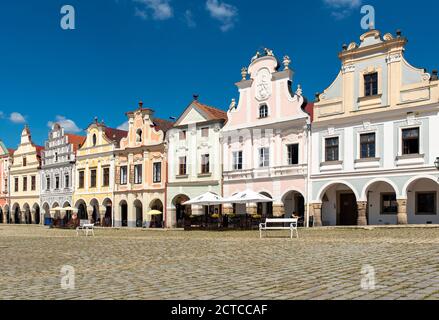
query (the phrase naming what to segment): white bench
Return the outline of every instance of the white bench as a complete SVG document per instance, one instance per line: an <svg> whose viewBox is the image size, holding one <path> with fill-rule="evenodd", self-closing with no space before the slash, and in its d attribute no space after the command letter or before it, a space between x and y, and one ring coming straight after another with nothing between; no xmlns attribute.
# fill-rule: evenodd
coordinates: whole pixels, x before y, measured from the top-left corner
<svg viewBox="0 0 439 320"><path fill-rule="evenodd" d="M294 232L295 232L296 236L296 238L299 238L298 231L298 219L296 218L267 218L265 222L266 223L260 223L259 228L260 234L260 238L262 238L262 231L273 230L290 230L290 237L292 240ZM284 224L289 224L285 227Z"/></svg>
<svg viewBox="0 0 439 320"><path fill-rule="evenodd" d="M77 236L79 236L79 232L82 231L84 232L87 237L90 232L94 237L94 224L91 223L87 220L81 220L80 222L80 226L76 228Z"/></svg>

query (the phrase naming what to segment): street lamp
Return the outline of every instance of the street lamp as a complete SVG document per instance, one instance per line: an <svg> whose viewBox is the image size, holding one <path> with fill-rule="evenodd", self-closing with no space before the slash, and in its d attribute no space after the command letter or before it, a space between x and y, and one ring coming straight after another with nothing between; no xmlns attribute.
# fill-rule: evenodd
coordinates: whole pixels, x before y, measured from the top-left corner
<svg viewBox="0 0 439 320"><path fill-rule="evenodd" d="M439 170L439 157L437 157L435 162L434 163L436 168Z"/></svg>

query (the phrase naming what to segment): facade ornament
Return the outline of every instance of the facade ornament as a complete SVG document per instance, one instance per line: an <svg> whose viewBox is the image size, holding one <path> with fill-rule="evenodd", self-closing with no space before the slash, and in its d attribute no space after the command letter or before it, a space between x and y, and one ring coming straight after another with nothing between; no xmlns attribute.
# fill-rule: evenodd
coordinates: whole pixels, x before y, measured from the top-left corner
<svg viewBox="0 0 439 320"><path fill-rule="evenodd" d="M236 109L236 100L233 98L231 101L231 103L229 107L229 111L233 109Z"/></svg>
<svg viewBox="0 0 439 320"><path fill-rule="evenodd" d="M354 64L350 64L348 65L343 65L342 69L342 73L344 74L348 73L355 72L356 68Z"/></svg>
<svg viewBox="0 0 439 320"><path fill-rule="evenodd" d="M291 60L289 56L287 55L285 55L283 61L285 71L286 70L290 69L289 68L290 63L291 65Z"/></svg>
<svg viewBox="0 0 439 320"><path fill-rule="evenodd" d="M296 91L296 95L301 96L302 96L303 93L301 85L299 83L297 90Z"/></svg>
<svg viewBox="0 0 439 320"><path fill-rule="evenodd" d="M273 50L266 48L264 48L265 55L268 56L274 56L273 51Z"/></svg>
<svg viewBox="0 0 439 320"><path fill-rule="evenodd" d="M347 48L347 50L352 50L357 48L358 46L359 45L355 42L351 42Z"/></svg>
<svg viewBox="0 0 439 320"><path fill-rule="evenodd" d="M395 63L396 62L400 62L402 59L402 55L399 53L395 54L393 54L389 55L386 59L387 64Z"/></svg>
<svg viewBox="0 0 439 320"><path fill-rule="evenodd" d="M246 67L243 67L241 70L242 81L246 81L247 80L248 70Z"/></svg>
<svg viewBox="0 0 439 320"><path fill-rule="evenodd" d="M251 62L253 62L259 58L261 57L261 55L259 51L257 51L255 55L251 60Z"/></svg>

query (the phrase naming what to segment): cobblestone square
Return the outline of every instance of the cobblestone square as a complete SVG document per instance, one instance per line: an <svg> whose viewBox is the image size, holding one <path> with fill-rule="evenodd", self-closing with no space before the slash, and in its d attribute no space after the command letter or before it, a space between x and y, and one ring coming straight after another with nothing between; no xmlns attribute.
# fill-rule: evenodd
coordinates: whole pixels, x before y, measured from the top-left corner
<svg viewBox="0 0 439 320"><path fill-rule="evenodd" d="M289 240L287 232L268 232L269 238L259 239L258 232L200 232L98 229L95 237L77 237L75 231L49 229L37 226L0 225L0 299L230 299L439 299L439 228L431 228L310 229L299 230L300 239ZM66 290L61 287L62 269L66 265L75 268L75 289ZM375 272L375 289L365 290L361 288L362 270L369 265Z"/></svg>

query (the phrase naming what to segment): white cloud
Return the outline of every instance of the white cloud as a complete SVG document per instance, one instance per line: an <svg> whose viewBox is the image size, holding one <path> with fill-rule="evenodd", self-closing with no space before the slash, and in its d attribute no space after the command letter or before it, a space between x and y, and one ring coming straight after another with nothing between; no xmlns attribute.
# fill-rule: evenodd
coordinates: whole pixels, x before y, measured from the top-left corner
<svg viewBox="0 0 439 320"><path fill-rule="evenodd" d="M12 112L9 118L9 120L12 122L18 124L22 124L26 122L25 117L21 114L17 112Z"/></svg>
<svg viewBox="0 0 439 320"><path fill-rule="evenodd" d="M126 122L125 122L119 126L116 128L120 130L128 131L129 127L129 124L127 120Z"/></svg>
<svg viewBox="0 0 439 320"><path fill-rule="evenodd" d="M362 4L363 0L323 0L324 4L329 8L331 9L331 15L335 18L339 20L340 20L350 15L351 15L352 11L359 8Z"/></svg>
<svg viewBox="0 0 439 320"><path fill-rule="evenodd" d="M146 10L139 9L138 7L135 7L135 14L133 14L137 17L139 17L143 20L147 20L148 18L148 16Z"/></svg>
<svg viewBox="0 0 439 320"><path fill-rule="evenodd" d="M221 26L220 29L224 32L228 31L234 27L236 20L238 16L238 10L235 6L216 0L207 0L206 5L206 9L210 14L211 17L221 22Z"/></svg>
<svg viewBox="0 0 439 320"><path fill-rule="evenodd" d="M47 125L50 129L52 127L54 123L57 123L63 127L67 133L78 133L82 131L76 124L73 120L68 119L63 116L57 115L56 117L56 121L49 121Z"/></svg>
<svg viewBox="0 0 439 320"><path fill-rule="evenodd" d="M4 117L5 116L3 111L0 111L0 119L3 119Z"/></svg>
<svg viewBox="0 0 439 320"><path fill-rule="evenodd" d="M135 15L145 20L148 18L148 11L151 12L153 20L166 20L172 18L174 14L172 6L170 4L170 0L132 0L135 2L143 5L143 9L135 8Z"/></svg>
<svg viewBox="0 0 439 320"><path fill-rule="evenodd" d="M195 28L197 25L194 19L194 18L193 14L191 10L186 10L184 14L184 20L188 27L191 28Z"/></svg>

